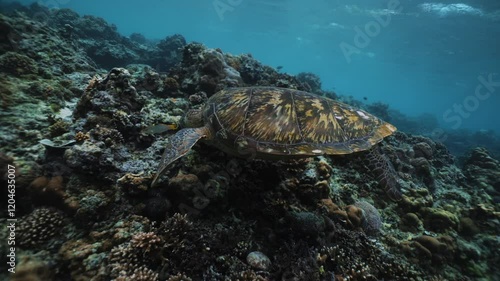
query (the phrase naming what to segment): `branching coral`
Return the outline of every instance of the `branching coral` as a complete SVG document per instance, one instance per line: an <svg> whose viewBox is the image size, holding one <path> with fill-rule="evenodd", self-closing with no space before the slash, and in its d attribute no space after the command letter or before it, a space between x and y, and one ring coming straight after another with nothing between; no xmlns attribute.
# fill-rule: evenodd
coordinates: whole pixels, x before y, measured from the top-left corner
<svg viewBox="0 0 500 281"><path fill-rule="evenodd" d="M178 273L178 274L171 276L166 280L168 281L192 281L192 279L181 273Z"/></svg>
<svg viewBox="0 0 500 281"><path fill-rule="evenodd" d="M152 270L144 266L141 266L135 269L129 275L128 272L122 271L120 272L118 277L112 280L113 281L157 281L158 279L158 273L156 273Z"/></svg>
<svg viewBox="0 0 500 281"><path fill-rule="evenodd" d="M387 157L380 152L378 147L374 147L365 154L368 165L371 170L381 186L385 189L387 195L393 200L398 201L402 199L401 187L398 181L398 176L392 164Z"/></svg>
<svg viewBox="0 0 500 281"><path fill-rule="evenodd" d="M146 233L140 233L133 236L130 242L131 247L140 251L144 254L147 255L153 255L153 254L158 252L162 246L162 239L159 237L153 232L148 232Z"/></svg>
<svg viewBox="0 0 500 281"><path fill-rule="evenodd" d="M168 250L174 256L178 250L182 248L185 243L184 239L187 233L193 229L193 225L191 221L188 220L187 215L176 213L159 227L159 232L165 241L164 246L163 244L164 250Z"/></svg>
<svg viewBox="0 0 500 281"><path fill-rule="evenodd" d="M122 280L152 281L158 279L158 274L147 267L155 264L155 261L159 260L160 249L162 242L161 238L152 232L142 232L133 236L131 240L112 249L109 255L109 267L111 272L111 276L116 278L115 281Z"/></svg>
<svg viewBox="0 0 500 281"><path fill-rule="evenodd" d="M236 273L232 276L232 280L239 281L269 281L269 279L268 278L257 274L255 271L251 270L246 270L238 273Z"/></svg>

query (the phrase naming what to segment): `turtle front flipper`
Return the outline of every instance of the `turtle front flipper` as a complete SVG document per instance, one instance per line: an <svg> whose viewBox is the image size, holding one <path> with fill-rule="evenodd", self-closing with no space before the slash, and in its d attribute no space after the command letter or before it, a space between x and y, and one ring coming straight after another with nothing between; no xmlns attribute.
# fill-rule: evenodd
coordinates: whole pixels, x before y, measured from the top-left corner
<svg viewBox="0 0 500 281"><path fill-rule="evenodd" d="M186 128L179 131L176 134L169 138L169 142L166 147L158 168L157 172L150 186L154 186L159 178L170 164L187 153L198 140L208 137L210 130L206 127L201 127L199 128Z"/></svg>

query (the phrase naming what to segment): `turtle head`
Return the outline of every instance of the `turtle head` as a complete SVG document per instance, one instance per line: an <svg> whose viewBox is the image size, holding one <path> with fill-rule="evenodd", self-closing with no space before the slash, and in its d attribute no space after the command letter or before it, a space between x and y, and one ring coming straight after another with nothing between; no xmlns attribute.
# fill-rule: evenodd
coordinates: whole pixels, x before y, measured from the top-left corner
<svg viewBox="0 0 500 281"><path fill-rule="evenodd" d="M193 128L195 128L202 127L204 124L202 116L202 109L198 108L200 109L191 109L186 113L181 122L182 127Z"/></svg>

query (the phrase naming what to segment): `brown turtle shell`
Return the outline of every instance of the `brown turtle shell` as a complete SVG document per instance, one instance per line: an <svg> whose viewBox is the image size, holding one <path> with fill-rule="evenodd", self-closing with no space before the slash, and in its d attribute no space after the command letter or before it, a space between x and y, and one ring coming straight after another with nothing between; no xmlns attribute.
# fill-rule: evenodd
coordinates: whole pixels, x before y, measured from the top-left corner
<svg viewBox="0 0 500 281"><path fill-rule="evenodd" d="M330 154L347 154L368 149L396 130L394 126L365 111L337 101L306 92L290 89L271 87L246 87L225 89L213 95L208 101L203 110L203 121L211 127L213 144L229 153L240 154L244 151L262 154L298 156Z"/></svg>

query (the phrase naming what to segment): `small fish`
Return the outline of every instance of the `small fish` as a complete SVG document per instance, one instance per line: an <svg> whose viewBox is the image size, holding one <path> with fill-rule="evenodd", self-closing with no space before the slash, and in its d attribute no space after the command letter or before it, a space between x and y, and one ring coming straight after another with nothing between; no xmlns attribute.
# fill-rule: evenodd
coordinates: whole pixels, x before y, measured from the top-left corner
<svg viewBox="0 0 500 281"><path fill-rule="evenodd" d="M276 68L279 72L282 68L283 70L283 66L278 66Z"/></svg>
<svg viewBox="0 0 500 281"><path fill-rule="evenodd" d="M365 100L369 99L367 97L363 97L364 101Z"/></svg>
<svg viewBox="0 0 500 281"><path fill-rule="evenodd" d="M176 124L156 124L158 125L153 125L146 128L141 131L142 134L159 134L167 131L176 130L178 129L178 125Z"/></svg>

